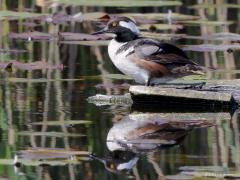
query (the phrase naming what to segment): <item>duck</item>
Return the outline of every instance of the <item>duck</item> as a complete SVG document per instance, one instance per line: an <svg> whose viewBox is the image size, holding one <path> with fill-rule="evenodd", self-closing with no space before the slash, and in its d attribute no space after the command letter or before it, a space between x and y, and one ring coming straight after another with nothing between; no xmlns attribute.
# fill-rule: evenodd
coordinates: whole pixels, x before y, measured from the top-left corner
<svg viewBox="0 0 240 180"><path fill-rule="evenodd" d="M108 151L104 157L100 157L94 154L90 154L90 158L93 160L99 161L99 162L103 163L106 170L113 173L120 173L126 171L130 171L137 163L139 159L139 158L138 154L135 153L130 151L124 150L126 151L116 150L114 151Z"/></svg>
<svg viewBox="0 0 240 180"><path fill-rule="evenodd" d="M103 157L101 157L95 154L90 154L90 158L98 161L104 164L105 168L109 171L115 173L127 172L133 169L141 158L147 154L154 152L160 151L164 149L167 149L180 144L189 133L193 127L200 125L194 122L190 121L184 121L180 124L178 121L170 120L162 118L161 113L138 113L134 112L125 116L119 121L117 122L110 128L106 138L106 145L107 149Z"/></svg>
<svg viewBox="0 0 240 180"><path fill-rule="evenodd" d="M116 122L107 134L106 143L108 150L112 152L117 150L120 151L130 151L135 153L152 152L171 147L176 145L180 143L185 137L191 131L195 124L191 122L192 124L183 121L180 125L177 121L173 120L170 121L162 116L161 113L138 113L134 112L125 116L118 122Z"/></svg>
<svg viewBox="0 0 240 180"><path fill-rule="evenodd" d="M191 75L205 75L205 70L206 68L197 64L188 58L184 51L174 45L153 39L142 37L136 23L133 19L126 17L116 17L109 20L106 26L101 30L92 34L95 35L106 33L110 33L115 35L108 45L108 53L112 62L122 73L134 79L137 83L142 84L149 86L165 83L172 80L186 76Z"/></svg>

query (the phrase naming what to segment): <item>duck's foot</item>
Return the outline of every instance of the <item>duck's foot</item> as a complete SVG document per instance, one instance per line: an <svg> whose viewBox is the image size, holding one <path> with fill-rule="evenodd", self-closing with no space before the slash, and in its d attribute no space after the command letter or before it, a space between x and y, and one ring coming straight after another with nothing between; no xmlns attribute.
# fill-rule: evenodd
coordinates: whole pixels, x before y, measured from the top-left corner
<svg viewBox="0 0 240 180"><path fill-rule="evenodd" d="M146 86L151 87L155 86L159 86L163 88L169 88L184 89L200 90L203 90L203 86L206 85L206 82L192 83L193 84L185 83L187 84L183 83L168 83L170 82L166 83L168 82L160 83L156 83L158 84L152 83L150 80L146 82L145 85Z"/></svg>
<svg viewBox="0 0 240 180"><path fill-rule="evenodd" d="M151 83L145 83L145 86L150 87L155 86L155 84Z"/></svg>
<svg viewBox="0 0 240 180"><path fill-rule="evenodd" d="M203 82L199 83L190 84L178 83L166 83L156 84L152 83L146 84L144 85L150 87L154 86L158 86L164 88L169 88L184 89L200 90L204 89L203 88L203 87L206 83L207 82Z"/></svg>
<svg viewBox="0 0 240 180"><path fill-rule="evenodd" d="M204 85L206 85L206 82L201 82L201 83L187 84L185 85L187 86L181 87L176 88L178 89L187 89L198 90L202 90Z"/></svg>

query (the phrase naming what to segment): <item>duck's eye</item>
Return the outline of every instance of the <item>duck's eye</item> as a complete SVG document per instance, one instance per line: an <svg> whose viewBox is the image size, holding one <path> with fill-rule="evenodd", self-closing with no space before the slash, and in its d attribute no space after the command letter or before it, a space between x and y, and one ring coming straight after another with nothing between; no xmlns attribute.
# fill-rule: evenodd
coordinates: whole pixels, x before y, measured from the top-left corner
<svg viewBox="0 0 240 180"><path fill-rule="evenodd" d="M113 22L112 25L112 27L116 27L117 26L117 22Z"/></svg>

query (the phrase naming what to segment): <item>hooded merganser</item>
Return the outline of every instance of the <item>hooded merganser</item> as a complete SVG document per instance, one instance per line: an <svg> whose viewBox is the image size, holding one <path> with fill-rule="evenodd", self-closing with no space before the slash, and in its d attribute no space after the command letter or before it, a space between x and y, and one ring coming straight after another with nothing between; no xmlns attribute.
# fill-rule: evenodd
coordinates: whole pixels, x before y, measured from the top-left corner
<svg viewBox="0 0 240 180"><path fill-rule="evenodd" d="M143 38L139 36L140 33L134 21L129 18L125 17L117 17L108 22L107 26L102 30L92 34L111 33L117 35L111 41L108 46L108 52L111 59L114 65L123 73L133 78L137 82L141 84L150 85L158 84L184 76L197 74L200 75L205 75L204 70L205 68L191 61L183 51L175 46L167 43L162 43L156 40L151 39L147 38Z"/></svg>
<svg viewBox="0 0 240 180"><path fill-rule="evenodd" d="M179 122L175 121L168 122L167 120L159 119L159 115L157 113L153 114L149 113L135 114L134 113L126 116L120 121L116 122L110 130L109 130L106 141L108 151L104 157L99 157L93 154L89 155L92 159L97 160L104 164L105 168L110 172L119 173L123 171L128 171L132 169L137 163L141 156L147 153L157 151L174 146L180 143L185 137L191 129L191 127L187 127L187 122L179 125Z"/></svg>
<svg viewBox="0 0 240 180"><path fill-rule="evenodd" d="M135 166L139 159L138 155L136 153L129 151L128 151L117 150L108 152L105 157L99 157L93 154L90 154L90 157L94 160L100 161L100 162L104 164L105 168L109 171L115 173L119 173L123 171L128 171L132 169Z"/></svg>
<svg viewBox="0 0 240 180"><path fill-rule="evenodd" d="M188 124L184 122L180 125L178 125L177 121L169 121L165 119L160 119L162 116L157 113L133 113L126 116L120 121L114 124L114 125L109 131L107 137L107 148L111 151L121 150L122 151L131 151L137 153L150 152L170 147L180 143L192 128L193 125L189 123Z"/></svg>
<svg viewBox="0 0 240 180"><path fill-rule="evenodd" d="M141 156L148 153L157 151L177 145L181 142L192 128L191 126L194 126L194 122L184 122L182 124L177 121L170 121L170 122L166 119L159 119L160 115L157 113L143 113L137 114L133 113L126 116L120 121L114 124L112 128L109 130L106 141L107 147L109 151L104 157L99 157L95 155L91 154L90 157L103 163L106 169L111 172L118 173L124 171L128 171L132 169L137 163Z"/></svg>

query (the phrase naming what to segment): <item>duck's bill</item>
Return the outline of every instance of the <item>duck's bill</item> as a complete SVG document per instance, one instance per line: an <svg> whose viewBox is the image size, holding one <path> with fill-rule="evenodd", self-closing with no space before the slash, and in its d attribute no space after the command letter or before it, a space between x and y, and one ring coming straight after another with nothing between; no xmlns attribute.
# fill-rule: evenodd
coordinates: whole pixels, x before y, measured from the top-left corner
<svg viewBox="0 0 240 180"><path fill-rule="evenodd" d="M93 33L90 35L96 35L106 33L109 31L105 28L101 30Z"/></svg>
<svg viewBox="0 0 240 180"><path fill-rule="evenodd" d="M88 155L90 156L90 158L94 159L92 160L97 160L103 163L105 163L104 159L102 159L93 154Z"/></svg>
<svg viewBox="0 0 240 180"><path fill-rule="evenodd" d="M92 35L95 35L107 33L112 33L108 30L109 29L105 27L105 28L99 31L92 33Z"/></svg>

